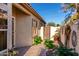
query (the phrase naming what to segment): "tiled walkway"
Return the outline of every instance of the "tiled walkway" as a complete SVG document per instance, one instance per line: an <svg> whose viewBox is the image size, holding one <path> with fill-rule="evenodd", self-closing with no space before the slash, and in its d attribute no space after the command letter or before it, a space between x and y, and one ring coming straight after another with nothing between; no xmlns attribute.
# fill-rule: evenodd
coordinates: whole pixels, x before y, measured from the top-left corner
<svg viewBox="0 0 79 59"><path fill-rule="evenodd" d="M43 44L38 44L40 45L35 45L30 48L25 54L24 56L38 56L45 55L44 50L45 49ZM42 54L40 53L43 52Z"/></svg>

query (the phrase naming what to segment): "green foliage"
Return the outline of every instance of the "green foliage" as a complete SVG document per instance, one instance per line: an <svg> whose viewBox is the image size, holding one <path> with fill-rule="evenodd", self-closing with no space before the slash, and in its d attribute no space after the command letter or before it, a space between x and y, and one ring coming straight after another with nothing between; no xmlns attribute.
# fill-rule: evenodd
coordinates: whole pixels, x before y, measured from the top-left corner
<svg viewBox="0 0 79 59"><path fill-rule="evenodd" d="M47 56L78 56L78 53L76 52L75 51L73 48L68 48L63 46L65 45L58 44L60 45L57 47L54 46L52 50L49 49L46 53Z"/></svg>
<svg viewBox="0 0 79 59"><path fill-rule="evenodd" d="M40 36L35 36L34 39L34 45L36 45L41 44L42 40Z"/></svg>
<svg viewBox="0 0 79 59"><path fill-rule="evenodd" d="M65 47L60 47L62 46L58 47L55 53L59 56L77 56L78 55L75 51L74 53L74 49Z"/></svg>
<svg viewBox="0 0 79 59"><path fill-rule="evenodd" d="M51 26L57 27L61 25L59 24L57 24L53 22L50 22L46 25Z"/></svg>
<svg viewBox="0 0 79 59"><path fill-rule="evenodd" d="M53 22L49 22L48 25L49 26L55 26L57 25Z"/></svg>
<svg viewBox="0 0 79 59"><path fill-rule="evenodd" d="M68 9L73 8L71 7L75 8L75 4L71 3L70 3L67 8Z"/></svg>
<svg viewBox="0 0 79 59"><path fill-rule="evenodd" d="M56 25L57 27L61 25L59 24Z"/></svg>
<svg viewBox="0 0 79 59"><path fill-rule="evenodd" d="M45 45L48 49L51 49L55 47L52 40L48 39L46 39L44 43Z"/></svg>
<svg viewBox="0 0 79 59"><path fill-rule="evenodd" d="M55 49L56 50L49 52L51 53L48 52L50 56L78 56L78 53L74 52L74 49L61 46Z"/></svg>

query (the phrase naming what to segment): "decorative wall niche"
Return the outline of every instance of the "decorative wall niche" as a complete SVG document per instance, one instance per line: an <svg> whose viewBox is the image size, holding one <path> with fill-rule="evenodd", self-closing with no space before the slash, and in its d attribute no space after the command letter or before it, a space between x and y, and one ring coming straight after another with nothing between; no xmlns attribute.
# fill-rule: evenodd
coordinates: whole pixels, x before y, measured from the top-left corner
<svg viewBox="0 0 79 59"><path fill-rule="evenodd" d="M72 31L72 37L71 35L72 43L73 47L76 47L77 43L77 35L75 31Z"/></svg>

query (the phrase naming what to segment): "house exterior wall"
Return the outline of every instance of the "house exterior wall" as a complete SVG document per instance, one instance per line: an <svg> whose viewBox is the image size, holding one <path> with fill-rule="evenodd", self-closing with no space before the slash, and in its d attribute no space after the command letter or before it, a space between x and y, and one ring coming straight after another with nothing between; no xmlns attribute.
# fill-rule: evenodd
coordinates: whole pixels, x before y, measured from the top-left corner
<svg viewBox="0 0 79 59"><path fill-rule="evenodd" d="M2 29L2 31L6 30L7 34L6 36L8 37L6 38L7 43L6 46L7 48L5 50L0 51L0 55L4 55L5 52L8 51L8 49L11 49L12 48L12 29L11 26L12 26L12 4L5 4L5 3L0 3L0 9L2 9L0 10L1 13L1 10L3 10L6 11L5 13L2 13L6 15L7 16L1 19L6 19L7 20L7 28L6 29ZM1 31L1 28L0 31ZM7 13L6 12L7 12ZM6 14L5 13L6 13Z"/></svg>
<svg viewBox="0 0 79 59"><path fill-rule="evenodd" d="M8 24L7 37L7 48L10 49L12 48L12 4L8 4L8 9L7 7L8 11Z"/></svg>
<svg viewBox="0 0 79 59"><path fill-rule="evenodd" d="M16 6L10 3L5 4L8 6L4 6L6 5L2 3L1 5L0 3L0 8L1 8L7 11L8 18L7 16L8 23L7 34L7 52L8 50L8 49L12 49L13 48L12 45L12 19L14 16L15 22L15 43L14 41L15 45L13 46L18 47L31 46L33 42L33 40L32 33L33 35L32 28L32 19L36 20L37 22L37 29L36 27L37 31L37 36L39 33L40 29L39 28L40 26L38 25L44 25L44 23L39 19L40 17L39 18L36 16L32 14L32 13L22 6L21 6L19 10L19 8L18 6L20 5L19 3L17 7L18 8L14 7ZM41 21L42 24L40 24ZM0 53L4 53L2 52L0 52ZM20 10L21 9L22 7L22 10ZM24 10L24 11L23 12L23 10ZM25 12L26 12L26 13L25 14Z"/></svg>
<svg viewBox="0 0 79 59"><path fill-rule="evenodd" d="M50 29L50 36L51 40L54 40L54 36L57 32L55 31L60 28L59 27L55 27L51 26Z"/></svg>
<svg viewBox="0 0 79 59"><path fill-rule="evenodd" d="M45 39L49 39L50 38L52 40L54 40L54 35L59 32L56 31L61 28L59 27L49 26L45 26L44 29L44 37Z"/></svg>
<svg viewBox="0 0 79 59"><path fill-rule="evenodd" d="M7 26L8 24L7 31L7 39L6 37L7 41L7 48L10 49L12 48L11 43L12 45L11 41L12 35L12 27L11 29L12 22L11 24L12 16L12 4L8 4L0 3L0 9L5 10L3 11L7 11L7 17L6 18L8 22Z"/></svg>
<svg viewBox="0 0 79 59"><path fill-rule="evenodd" d="M41 27L39 33L40 31L39 35L42 39L43 41L44 39L44 27Z"/></svg>
<svg viewBox="0 0 79 59"><path fill-rule="evenodd" d="M31 33L32 25L32 20L31 16L29 16L25 14L21 11L15 8L13 8L13 16L15 17L16 21L16 39L15 43L16 41L15 46L18 47L28 46L32 45L32 31ZM16 12L16 10L17 10L17 11Z"/></svg>
<svg viewBox="0 0 79 59"><path fill-rule="evenodd" d="M78 54L79 52L79 33L78 26L77 22L79 22L79 20L76 21L72 24L70 24L71 30L70 38L69 43L69 48L75 48L75 50ZM77 39L77 43L76 47L73 47L72 42L72 32L75 31L76 33ZM65 45L65 25L61 28L63 28L63 35L62 33L62 29L61 32L61 40L64 45Z"/></svg>
<svg viewBox="0 0 79 59"><path fill-rule="evenodd" d="M23 17L25 16L21 17L22 18L19 17L17 18L16 23L16 47L28 46L32 45L32 38L31 34L32 36L31 27L31 20L29 16L27 16ZM26 19L26 20L25 21L25 19Z"/></svg>
<svg viewBox="0 0 79 59"><path fill-rule="evenodd" d="M64 25L61 29L61 41L65 46L65 27Z"/></svg>
<svg viewBox="0 0 79 59"><path fill-rule="evenodd" d="M41 28L40 25L44 25L42 21L40 21L40 19L37 18L37 17L30 13L28 10L26 9L28 11L27 13L29 13L29 15L28 14L26 14L20 10L18 8L14 7L14 5L12 7L13 7L12 12L14 17L15 17L15 20L16 20L16 40L15 40L15 45L16 47L22 47L22 46L31 46L33 44L33 38L34 38L34 35L39 35L39 31L40 31L40 29ZM33 29L33 24L32 23L34 19L37 22L37 27L36 27ZM33 30L36 30L37 33L36 34L35 33L33 33ZM42 22L40 23L40 22ZM42 24L41 23L42 23ZM40 27L40 28L39 27Z"/></svg>
<svg viewBox="0 0 79 59"><path fill-rule="evenodd" d="M44 39L49 39L50 37L50 26L45 26L44 37Z"/></svg>
<svg viewBox="0 0 79 59"><path fill-rule="evenodd" d="M39 19L33 15L30 16L32 16L32 37L36 36L37 34L38 36L38 31L39 23ZM36 21L37 25L36 23L36 27L33 26L33 24L34 26L33 21ZM36 32L37 33L34 32L35 30Z"/></svg>
<svg viewBox="0 0 79 59"><path fill-rule="evenodd" d="M74 48L72 44L72 32L73 31L75 31L77 36L77 44L75 48L75 51L79 53L79 35L78 24L77 26L76 22L79 22L79 21L77 21L71 26L72 31L71 32L70 41L70 48Z"/></svg>

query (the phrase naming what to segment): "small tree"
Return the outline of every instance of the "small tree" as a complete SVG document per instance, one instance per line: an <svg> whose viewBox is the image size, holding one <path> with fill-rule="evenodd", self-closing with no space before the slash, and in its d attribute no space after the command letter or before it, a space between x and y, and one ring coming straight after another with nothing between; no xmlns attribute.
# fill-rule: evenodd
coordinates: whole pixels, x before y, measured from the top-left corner
<svg viewBox="0 0 79 59"><path fill-rule="evenodd" d="M46 25L52 26L56 26L57 25L53 22L50 22Z"/></svg>
<svg viewBox="0 0 79 59"><path fill-rule="evenodd" d="M57 27L61 25L59 24L56 25Z"/></svg>

